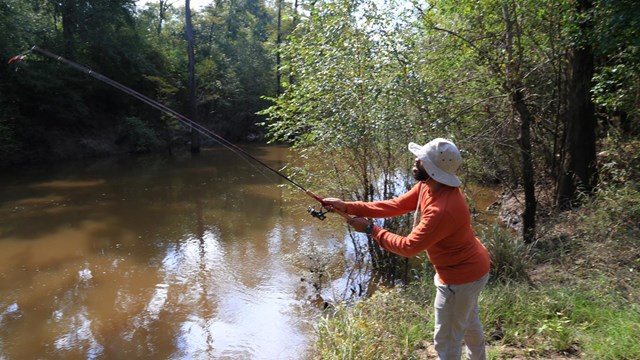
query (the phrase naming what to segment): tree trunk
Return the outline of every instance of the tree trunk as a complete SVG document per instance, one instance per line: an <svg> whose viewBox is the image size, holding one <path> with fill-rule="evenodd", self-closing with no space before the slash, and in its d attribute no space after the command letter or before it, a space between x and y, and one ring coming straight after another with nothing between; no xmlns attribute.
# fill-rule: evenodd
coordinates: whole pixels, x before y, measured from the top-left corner
<svg viewBox="0 0 640 360"><path fill-rule="evenodd" d="M292 23L292 28L294 32L299 22L299 17L298 12L299 2L300 1L296 0L294 2L293 14ZM293 75L290 71L289 76L289 84L291 85L295 83L295 80Z"/></svg>
<svg viewBox="0 0 640 360"><path fill-rule="evenodd" d="M196 89L195 80L195 65L194 42L193 32L191 20L190 0L185 0L185 27L187 44L188 58L188 91L189 97L188 101L189 105L189 114L190 119L197 123ZM191 130L191 153L200 153L200 135L193 127Z"/></svg>
<svg viewBox="0 0 640 360"><path fill-rule="evenodd" d="M166 15L166 12L169 5L167 0L160 0L159 3L159 10L158 23L156 29L158 37L159 36L161 35L162 30Z"/></svg>
<svg viewBox="0 0 640 360"><path fill-rule="evenodd" d="M531 138L531 130L532 116L523 98L521 90L514 90L511 97L512 104L519 116L521 123L518 141L520 148L522 167L523 185L525 197L525 208L522 215L523 225L523 238L525 243L532 243L535 239L536 216L537 202L535 194L535 180L532 153Z"/></svg>
<svg viewBox="0 0 640 360"><path fill-rule="evenodd" d="M558 182L557 197L557 204L560 209L567 209L571 207L581 192L589 194L593 192L597 180L596 157L596 125L595 110L590 94L594 69L594 59L591 46L587 44L582 46L578 45L569 50L568 79L568 94L566 126L566 133L562 167ZM576 3L578 13L584 14L590 10L593 4L588 0L581 0ZM584 21L579 24L583 39L592 25L592 21Z"/></svg>
<svg viewBox="0 0 640 360"><path fill-rule="evenodd" d="M520 129L518 140L520 150L522 171L522 178L525 197L525 208L522 214L523 226L523 239L525 243L532 243L535 239L536 214L537 202L535 194L535 186L531 139L531 126L533 118L525 101L523 92L525 88L523 84L523 78L520 72L521 56L517 56L516 48L520 43L519 38L521 34L517 23L517 19L509 5L505 4L503 8L503 18L505 22L505 48L508 60L505 69L505 91L508 93L512 109L516 112L520 120Z"/></svg>
<svg viewBox="0 0 640 360"><path fill-rule="evenodd" d="M277 28L276 51L276 96L280 95L281 93L281 53L280 55L282 39L281 37L282 35L281 22L282 22L283 0L278 0L277 5Z"/></svg>
<svg viewBox="0 0 640 360"><path fill-rule="evenodd" d="M65 2L57 4L61 13L62 25L63 41L64 51L65 55L71 57L73 53L74 35L75 34L77 6L74 2Z"/></svg>

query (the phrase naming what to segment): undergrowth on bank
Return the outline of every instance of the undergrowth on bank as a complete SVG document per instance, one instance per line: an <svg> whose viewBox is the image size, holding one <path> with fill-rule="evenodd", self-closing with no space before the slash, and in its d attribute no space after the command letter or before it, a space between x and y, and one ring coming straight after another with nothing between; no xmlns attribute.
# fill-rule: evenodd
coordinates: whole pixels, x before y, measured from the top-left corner
<svg viewBox="0 0 640 360"><path fill-rule="evenodd" d="M578 209L551 216L540 226L541 234L533 246L523 246L511 232L494 228L478 233L492 255L492 279L480 296L481 317L485 328L488 359L520 358L559 359L640 359L640 228L640 190L634 181L623 184L607 184ZM370 298L351 305L338 304L328 309L326 315L317 326L317 342L315 359L432 359L437 357L431 346L433 333L433 301L434 293L430 265L425 262L422 269L418 269L417 280L407 286L379 291Z"/></svg>

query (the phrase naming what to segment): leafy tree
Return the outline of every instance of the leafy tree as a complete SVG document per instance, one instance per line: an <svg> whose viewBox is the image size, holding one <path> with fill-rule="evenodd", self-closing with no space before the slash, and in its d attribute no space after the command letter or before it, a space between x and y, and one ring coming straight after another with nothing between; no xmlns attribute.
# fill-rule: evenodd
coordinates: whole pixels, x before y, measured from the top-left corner
<svg viewBox="0 0 640 360"><path fill-rule="evenodd" d="M199 80L199 87L205 87L212 90L201 98L199 107L220 134L233 140L245 140L248 134L260 132L255 125L260 119L255 113L266 106L266 102L260 98L264 95L272 95L275 90L274 80L275 76L274 60L271 55L272 49L270 41L269 30L274 20L274 16L265 6L262 0L234 0L232 1L219 1L204 8L201 14L195 18L195 34L198 47L197 55L202 63L199 69L208 76Z"/></svg>
<svg viewBox="0 0 640 360"><path fill-rule="evenodd" d="M74 157L104 155L103 149L110 147L115 148L122 134L116 134L117 123L136 106L143 107L133 99L95 80L52 59L44 58L36 54L30 54L26 61L13 65L8 84L13 90L9 97L12 105L23 118L12 126L16 141L23 145L19 156L25 156L21 161L31 158L35 160L50 157ZM24 45L13 49L14 54L35 44L60 54L67 50L66 57L143 92L145 87L151 84L145 80L145 75L156 70L147 59L154 57L135 31L133 14L134 6L132 1L93 2L80 1L40 2L20 2L19 18L25 20L15 33L24 40ZM63 142L80 144L75 154L56 151ZM97 143L112 144L92 146ZM79 141L69 140L79 137Z"/></svg>
<svg viewBox="0 0 640 360"><path fill-rule="evenodd" d="M523 215L523 234L527 242L535 238L535 220L537 204L535 193L535 150L533 144L541 141L535 137L534 125L539 119L536 110L544 107L542 100L550 98L544 91L554 90L545 85L548 78L539 75L555 61L554 54L547 45L557 36L554 27L549 27L547 20L553 17L553 13L562 9L560 3L532 1L464 1L429 1L427 8L418 4L426 36L441 42L431 65L444 75L431 75L460 101L461 106L450 100L444 104L445 108L459 110L449 111L450 122L458 124L460 136L469 137L461 142L475 140L476 155L484 164L497 164L491 169L501 169L513 156L513 149L519 149L520 170L513 173L522 185L525 197L525 209ZM459 88L445 83L465 84ZM443 50L450 52L451 56L443 56Z"/></svg>
<svg viewBox="0 0 640 360"><path fill-rule="evenodd" d="M567 115L566 151L558 189L558 206L562 209L570 208L582 193L591 194L596 189L598 180L596 152L597 138L596 105L603 121L601 130L624 136L630 136L638 120L638 94L639 64L637 30L639 25L640 3L629 1L591 1L584 0L574 2L570 20L567 25L568 35L572 45L569 49L569 97Z"/></svg>
<svg viewBox="0 0 640 360"><path fill-rule="evenodd" d="M296 81L284 84L284 91L265 112L270 118L268 127L274 141L290 141L315 163L323 164L328 171L316 174L318 183L342 184L342 197L363 200L387 198L397 194L410 185L404 183L405 177L397 172L400 163L408 170L407 139L416 139L421 132L421 109L415 107L410 98L397 95L405 85L405 75L410 71L398 57L401 47L388 32L393 32L393 14L379 10L374 1L317 2L312 12L296 28L282 49L283 57L287 62L285 66ZM397 259L383 252L368 239L367 249L374 263L378 266Z"/></svg>

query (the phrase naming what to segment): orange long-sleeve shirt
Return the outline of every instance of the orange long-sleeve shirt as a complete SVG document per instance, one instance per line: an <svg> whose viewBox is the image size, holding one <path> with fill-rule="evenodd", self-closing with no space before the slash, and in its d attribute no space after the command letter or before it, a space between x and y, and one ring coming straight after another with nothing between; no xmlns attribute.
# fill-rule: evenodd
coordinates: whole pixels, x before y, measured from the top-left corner
<svg viewBox="0 0 640 360"><path fill-rule="evenodd" d="M469 208L463 195L459 188L443 186L434 194L426 183L418 183L408 192L394 199L374 202L347 202L347 212L353 215L374 218L385 218L401 215L416 210L420 192L420 222L408 236L400 236L377 226L373 229L372 236L385 250L407 257L414 256L425 250L436 271L440 282L447 284L460 284L478 280L489 271L490 259L486 249L476 236L472 228Z"/></svg>

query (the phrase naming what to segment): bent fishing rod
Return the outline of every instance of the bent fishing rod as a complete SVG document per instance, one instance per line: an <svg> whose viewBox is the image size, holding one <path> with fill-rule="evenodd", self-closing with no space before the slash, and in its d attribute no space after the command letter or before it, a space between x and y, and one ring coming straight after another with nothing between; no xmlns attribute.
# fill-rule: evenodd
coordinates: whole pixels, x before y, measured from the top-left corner
<svg viewBox="0 0 640 360"><path fill-rule="evenodd" d="M338 209L329 209L328 204L322 199L309 190L243 149L227 140L221 136L181 114L166 106L126 86L90 69L65 58L33 45L32 48L21 54L12 57L8 62L8 64L16 63L24 59L30 53L36 52L49 58L63 63L74 69L92 77L136 98L152 107L165 113L177 119L183 126L196 131L205 136L213 140L227 149L237 154L240 154L264 167L285 180L312 198L320 203L320 210L310 207L306 210L310 215L320 220L325 220L327 212L331 211L339 214L347 220L351 217Z"/></svg>

